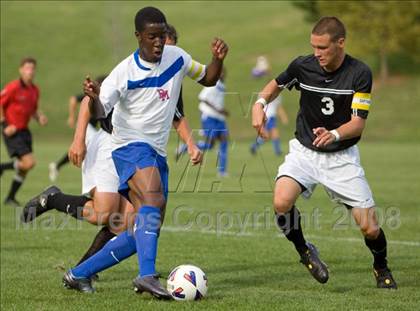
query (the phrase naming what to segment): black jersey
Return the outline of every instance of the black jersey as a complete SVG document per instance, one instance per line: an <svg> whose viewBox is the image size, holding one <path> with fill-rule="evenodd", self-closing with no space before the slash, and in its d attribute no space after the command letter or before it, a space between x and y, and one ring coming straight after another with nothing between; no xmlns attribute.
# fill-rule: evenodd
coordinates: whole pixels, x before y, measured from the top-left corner
<svg viewBox="0 0 420 311"><path fill-rule="evenodd" d="M96 128L98 124L98 120L95 118L91 117L89 120L89 122L92 126ZM76 99L78 103L82 103L81 102L85 96L83 93L81 94L76 95Z"/></svg>
<svg viewBox="0 0 420 311"><path fill-rule="evenodd" d="M327 152L333 152L345 149L357 143L360 137L335 142L325 147L321 148L311 145L314 139L313 128L324 127L328 130L335 129L351 120L351 114L367 118L371 100L370 96L372 85L372 75L368 66L347 54L342 64L335 72L327 72L322 68L314 55L297 57L288 67L286 71L280 74L275 80L280 87L286 87L290 89L294 87L301 92L300 101L300 108L297 116L295 137L305 146L316 151Z"/></svg>
<svg viewBox="0 0 420 311"><path fill-rule="evenodd" d="M173 121L178 121L184 117L183 99L182 88L183 87L181 87L179 96L175 112L174 116Z"/></svg>

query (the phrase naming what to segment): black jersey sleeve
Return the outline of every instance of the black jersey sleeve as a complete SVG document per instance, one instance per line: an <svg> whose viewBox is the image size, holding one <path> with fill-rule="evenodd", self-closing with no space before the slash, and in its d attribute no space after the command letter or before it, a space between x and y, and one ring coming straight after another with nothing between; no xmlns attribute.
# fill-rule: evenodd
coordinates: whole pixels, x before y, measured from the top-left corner
<svg viewBox="0 0 420 311"><path fill-rule="evenodd" d="M360 69L360 73L357 75L355 83L355 92L353 96L352 103L352 114L360 117L366 119L368 115L371 103L372 78L372 74L370 69L365 65Z"/></svg>
<svg viewBox="0 0 420 311"><path fill-rule="evenodd" d="M279 87L287 88L290 90L298 80L299 70L299 63L300 57L298 57L290 63L287 69L283 72L275 79Z"/></svg>
<svg viewBox="0 0 420 311"><path fill-rule="evenodd" d="M182 86L180 92L180 93L177 104L175 111L174 117L173 119L174 121L178 121L184 117L183 97L182 94Z"/></svg>

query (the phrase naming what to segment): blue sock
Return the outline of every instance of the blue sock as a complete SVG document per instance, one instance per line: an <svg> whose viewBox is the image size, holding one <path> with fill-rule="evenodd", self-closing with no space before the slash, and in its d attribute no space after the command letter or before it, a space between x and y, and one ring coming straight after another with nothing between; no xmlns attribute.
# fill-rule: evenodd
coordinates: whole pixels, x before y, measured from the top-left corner
<svg viewBox="0 0 420 311"><path fill-rule="evenodd" d="M218 170L220 173L224 173L226 172L227 162L228 144L228 141L226 140L220 142L219 152L218 159Z"/></svg>
<svg viewBox="0 0 420 311"><path fill-rule="evenodd" d="M203 151L208 150L212 148L211 144L203 141L199 141L197 144L197 147L201 150Z"/></svg>
<svg viewBox="0 0 420 311"><path fill-rule="evenodd" d="M160 228L160 224L161 216L159 207L148 206L144 205L139 211L136 218L134 236L135 234L136 245L141 277L156 274L155 264L157 253L158 239Z"/></svg>
<svg viewBox="0 0 420 311"><path fill-rule="evenodd" d="M94 274L102 271L110 267L111 267L134 254L136 251L136 243L133 235L128 231L126 231L121 234L107 242L103 248L94 255L71 270L72 274L77 278L88 278Z"/></svg>
<svg viewBox="0 0 420 311"><path fill-rule="evenodd" d="M251 146L251 149L255 151L264 143L264 139L258 136L255 143Z"/></svg>
<svg viewBox="0 0 420 311"><path fill-rule="evenodd" d="M281 150L280 143L280 139L273 139L272 142L274 150L276 155L280 155L282 153Z"/></svg>

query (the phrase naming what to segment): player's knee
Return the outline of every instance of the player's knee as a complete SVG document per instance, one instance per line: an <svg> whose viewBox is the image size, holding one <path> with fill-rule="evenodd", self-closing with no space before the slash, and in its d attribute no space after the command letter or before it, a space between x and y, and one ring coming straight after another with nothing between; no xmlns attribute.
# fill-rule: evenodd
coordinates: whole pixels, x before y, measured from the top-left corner
<svg viewBox="0 0 420 311"><path fill-rule="evenodd" d="M29 159L25 159L20 162L19 169L23 171L28 171L35 167L36 163L35 159L31 158L27 158Z"/></svg>
<svg viewBox="0 0 420 311"><path fill-rule="evenodd" d="M288 199L280 195L276 195L278 196L275 196L273 201L273 205L275 212L280 213L286 213L293 207L294 203L292 200L288 200Z"/></svg>
<svg viewBox="0 0 420 311"><path fill-rule="evenodd" d="M361 230L363 235L367 238L370 239L376 239L380 232L380 229L378 225L374 224L367 224L360 227Z"/></svg>
<svg viewBox="0 0 420 311"><path fill-rule="evenodd" d="M166 202L164 195L159 193L160 194L155 193L157 194L153 194L145 196L144 201L144 205L147 205L157 207L161 209L164 209Z"/></svg>

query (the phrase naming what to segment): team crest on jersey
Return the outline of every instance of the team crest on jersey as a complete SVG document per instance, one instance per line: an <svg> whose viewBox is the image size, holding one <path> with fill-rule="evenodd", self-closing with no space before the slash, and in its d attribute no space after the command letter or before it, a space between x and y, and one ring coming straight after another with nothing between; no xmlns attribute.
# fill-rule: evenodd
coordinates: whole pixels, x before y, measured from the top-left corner
<svg viewBox="0 0 420 311"><path fill-rule="evenodd" d="M169 100L169 95L168 90L161 89L157 89L157 91L159 95L160 100L162 101Z"/></svg>

